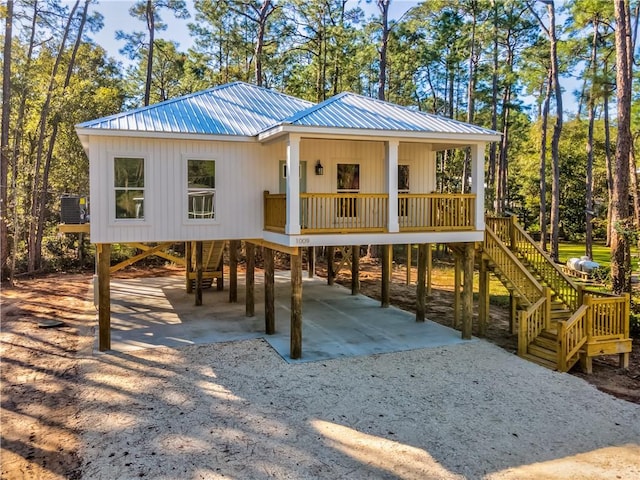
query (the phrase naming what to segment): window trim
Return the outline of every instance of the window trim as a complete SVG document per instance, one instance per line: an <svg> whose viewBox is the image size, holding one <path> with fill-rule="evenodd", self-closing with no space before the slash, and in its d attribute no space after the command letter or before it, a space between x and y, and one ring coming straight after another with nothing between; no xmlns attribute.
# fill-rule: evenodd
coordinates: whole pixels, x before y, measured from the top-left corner
<svg viewBox="0 0 640 480"><path fill-rule="evenodd" d="M183 174L182 179L182 207L180 215L185 225L210 225L219 224L217 204L218 205L218 168L221 162L210 155L194 155L184 154L182 157L182 170ZM215 174L214 181L216 186L213 188L203 188L199 190L213 191L213 217L193 218L189 218L189 193L191 189L189 187L189 161L210 161L214 162Z"/></svg>
<svg viewBox="0 0 640 480"><path fill-rule="evenodd" d="M109 198L110 198L108 210L109 220L110 225L124 226L129 225L138 226L145 225L149 225L152 212L151 206L153 197L152 190L149 184L149 173L148 169L149 165L148 159L146 154L135 152L111 152L108 154L109 162L108 172ZM120 158L137 159L142 159L143 163L144 177L144 187L135 189L144 191L144 214L143 218L116 218L116 191L121 188L115 186L115 160Z"/></svg>

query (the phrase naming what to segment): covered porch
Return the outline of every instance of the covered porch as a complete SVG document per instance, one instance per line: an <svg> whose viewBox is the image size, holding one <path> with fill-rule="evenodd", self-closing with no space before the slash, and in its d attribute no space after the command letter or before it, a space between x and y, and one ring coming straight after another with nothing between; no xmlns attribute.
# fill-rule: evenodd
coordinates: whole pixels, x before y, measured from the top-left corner
<svg viewBox="0 0 640 480"><path fill-rule="evenodd" d="M478 232L484 230L484 163L485 141L478 139L454 142L450 139L434 138L427 139L382 137L367 134L329 136L288 133L278 138L285 160L279 162L279 188L263 191L263 231L290 236L338 234L384 234L438 232ZM437 152L456 149L464 150L468 158L468 168L465 179L457 189L443 189L438 186ZM300 172L292 176L287 172ZM387 242L378 238L379 243Z"/></svg>

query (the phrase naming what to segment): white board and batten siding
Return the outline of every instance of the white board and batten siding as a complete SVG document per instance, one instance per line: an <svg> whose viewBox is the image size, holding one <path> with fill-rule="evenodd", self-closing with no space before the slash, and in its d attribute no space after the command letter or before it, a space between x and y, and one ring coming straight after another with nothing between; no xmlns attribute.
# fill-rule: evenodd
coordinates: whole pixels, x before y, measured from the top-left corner
<svg viewBox="0 0 640 480"><path fill-rule="evenodd" d="M90 155L91 238L93 243L116 243L261 238L263 223L263 190L277 191L278 185L277 167L278 151L277 145L264 146L256 143L180 140L166 140L124 137L92 136L90 140ZM145 185L144 220L115 220L114 157L145 158ZM187 218L187 159L215 160L216 177L215 184L215 219L193 221Z"/></svg>
<svg viewBox="0 0 640 480"><path fill-rule="evenodd" d="M300 160L307 162L307 193L337 193L337 176L338 164L358 164L360 175L360 188L359 193L386 193L387 177L385 154L385 144L381 141L363 141L308 139L303 138L300 145ZM398 165L409 165L409 171L410 193L432 193L436 187L435 154L429 144L411 143L399 143ZM315 166L319 160L325 172L322 176L315 175ZM284 160L286 152L283 150L280 154Z"/></svg>
<svg viewBox="0 0 640 480"><path fill-rule="evenodd" d="M267 190L273 193L279 192L279 161L286 160L286 142L276 142L265 145L255 142L236 142L138 138L115 136L91 136L89 140L91 215L91 237L93 243L114 243L263 238L263 192ZM337 193L337 165L341 163L360 164L360 193L386 193L386 176L385 145L383 141L366 141L302 139L300 146L300 159L307 162L307 193ZM116 157L144 158L145 170L144 219L115 220L114 161ZM187 218L187 159L215 160L216 164L215 195L215 219L194 221ZM429 193L435 190L435 155L429 144L411 143L400 143L397 163L409 165L410 193ZM324 176L315 175L315 164L319 159L324 168Z"/></svg>

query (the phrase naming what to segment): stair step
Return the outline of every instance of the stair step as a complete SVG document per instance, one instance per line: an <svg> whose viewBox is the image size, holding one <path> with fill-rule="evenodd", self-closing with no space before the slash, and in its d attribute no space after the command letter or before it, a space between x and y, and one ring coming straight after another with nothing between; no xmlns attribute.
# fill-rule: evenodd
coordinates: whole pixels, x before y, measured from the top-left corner
<svg viewBox="0 0 640 480"><path fill-rule="evenodd" d="M570 318L573 313L571 310L567 309L562 309L564 310L552 310L551 313L551 318L555 320L566 320Z"/></svg>
<svg viewBox="0 0 640 480"><path fill-rule="evenodd" d="M557 350L557 339L554 335L553 339L546 336L539 335L532 343L535 345L551 351L555 353Z"/></svg>
<svg viewBox="0 0 640 480"><path fill-rule="evenodd" d="M547 339L552 340L557 343L557 337L558 331L557 333L557 328L549 328L551 329L546 329L542 331L538 337L539 338L543 338Z"/></svg>
<svg viewBox="0 0 640 480"><path fill-rule="evenodd" d="M527 353L520 357L547 368L551 370L557 370L557 366L556 361L550 361Z"/></svg>
<svg viewBox="0 0 640 480"><path fill-rule="evenodd" d="M537 345L533 343L528 346L527 353L536 357L546 360L555 364L557 360L557 351L551 350L542 346Z"/></svg>

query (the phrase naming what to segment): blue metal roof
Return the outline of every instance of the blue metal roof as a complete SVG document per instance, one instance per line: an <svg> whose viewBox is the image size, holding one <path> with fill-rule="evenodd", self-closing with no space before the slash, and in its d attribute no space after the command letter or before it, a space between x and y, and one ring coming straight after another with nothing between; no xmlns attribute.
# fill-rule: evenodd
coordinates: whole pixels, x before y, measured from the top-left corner
<svg viewBox="0 0 640 480"><path fill-rule="evenodd" d="M352 93L341 93L319 104L310 102L271 90L241 82L234 82L153 105L86 122L75 126L82 130L137 132L143 134L149 133L221 135L254 137L273 128L291 125L296 127L354 129L374 131L390 131L438 134L478 135L495 137L498 133L484 128L447 118L429 114L405 107Z"/></svg>
<svg viewBox="0 0 640 480"><path fill-rule="evenodd" d="M298 112L284 122L298 126L395 131L462 134L494 135L498 132L448 118L430 114L380 100L346 92L337 95L304 111Z"/></svg>
<svg viewBox="0 0 640 480"><path fill-rule="evenodd" d="M80 129L117 130L162 133L178 133L220 135L253 136L264 130L279 124L282 120L313 105L313 103L264 88L241 82L235 82L152 105L90 121L77 125Z"/></svg>

